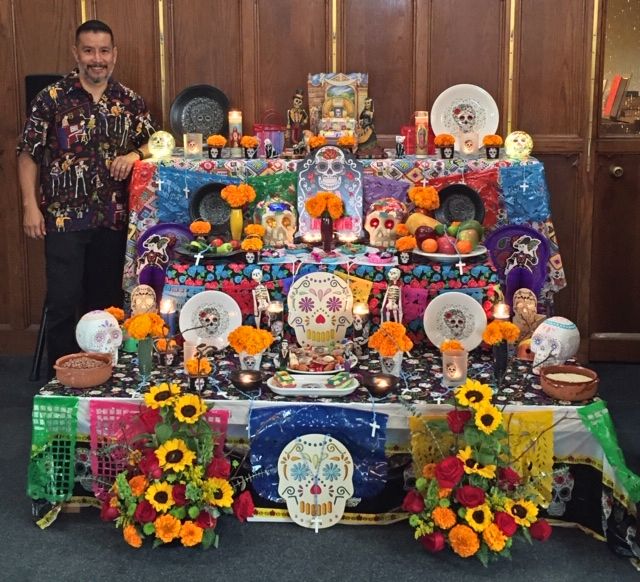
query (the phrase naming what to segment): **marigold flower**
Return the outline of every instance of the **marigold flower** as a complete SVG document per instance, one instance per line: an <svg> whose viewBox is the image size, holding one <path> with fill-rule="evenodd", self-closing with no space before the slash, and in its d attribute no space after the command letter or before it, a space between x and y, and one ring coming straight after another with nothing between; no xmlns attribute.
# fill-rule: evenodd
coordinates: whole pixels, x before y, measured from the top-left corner
<svg viewBox="0 0 640 582"><path fill-rule="evenodd" d="M435 463L428 463L423 466L422 473L423 477L428 478L426 479L431 479L435 478L435 467L436 467Z"/></svg>
<svg viewBox="0 0 640 582"><path fill-rule="evenodd" d="M432 515L435 525L440 528L446 530L452 528L456 523L456 514L449 508L448 508L438 506L433 510Z"/></svg>
<svg viewBox="0 0 640 582"><path fill-rule="evenodd" d="M337 145L340 147L348 148L352 148L356 143L355 137L352 135L345 135L340 137L337 141Z"/></svg>
<svg viewBox="0 0 640 582"><path fill-rule="evenodd" d="M434 143L435 147L449 147L453 146L455 142L455 138L453 135L446 133L442 133L435 136Z"/></svg>
<svg viewBox="0 0 640 582"><path fill-rule="evenodd" d="M229 343L236 353L246 353L252 355L258 354L268 348L273 343L273 337L271 333L264 329L259 329L252 326L243 325L232 331L228 336Z"/></svg>
<svg viewBox="0 0 640 582"><path fill-rule="evenodd" d="M415 249L417 246L417 242L415 236L402 236L397 239L395 245L398 252L404 252Z"/></svg>
<svg viewBox="0 0 640 582"><path fill-rule="evenodd" d="M154 522L155 532L156 537L165 543L168 543L179 537L181 528L181 522L175 517L169 514L158 517Z"/></svg>
<svg viewBox="0 0 640 582"><path fill-rule="evenodd" d="M248 252L258 252L263 248L264 244L260 238L256 237L249 237L242 241L241 245L241 249Z"/></svg>
<svg viewBox="0 0 640 582"><path fill-rule="evenodd" d="M455 351L464 351L464 347L460 341L456 340L446 340L441 343L440 348L440 352Z"/></svg>
<svg viewBox="0 0 640 582"><path fill-rule="evenodd" d="M151 337L161 337L165 335L166 325L163 319L157 313L143 313L131 317L124 322L124 326L131 338L138 340L142 340Z"/></svg>
<svg viewBox="0 0 640 582"><path fill-rule="evenodd" d="M207 138L207 145L216 148L222 148L227 144L227 139L223 136L218 134L214 134Z"/></svg>
<svg viewBox="0 0 640 582"><path fill-rule="evenodd" d="M233 208L240 208L249 203L253 202L256 196L256 192L252 186L245 184L238 185L229 185L224 187L221 191L220 196L224 200Z"/></svg>
<svg viewBox="0 0 640 582"><path fill-rule="evenodd" d="M132 477L129 481L129 486L133 495L137 497L142 495L145 491L148 484L147 478L143 475L139 475Z"/></svg>
<svg viewBox="0 0 640 582"><path fill-rule="evenodd" d="M211 224L207 221L199 219L199 220L192 221L189 227L191 233L196 236L204 236L210 233L211 229Z"/></svg>
<svg viewBox="0 0 640 582"><path fill-rule="evenodd" d="M503 550L506 544L507 538L495 523L491 523L486 527L482 533L482 536L489 549L495 552L499 552Z"/></svg>
<svg viewBox="0 0 640 582"><path fill-rule="evenodd" d="M323 191L317 193L305 201L305 207L308 213L315 218L319 218L325 214L336 220L342 216L344 212L344 205L340 196L332 192L321 192Z"/></svg>
<svg viewBox="0 0 640 582"><path fill-rule="evenodd" d="M244 231L247 236L251 236L264 237L266 231L265 227L259 224L249 224L245 227Z"/></svg>
<svg viewBox="0 0 640 582"><path fill-rule="evenodd" d="M192 521L188 520L182 524L180 531L180 539L183 546L188 547L197 545L202 541L204 530Z"/></svg>
<svg viewBox="0 0 640 582"><path fill-rule="evenodd" d="M125 526L123 530L123 536L126 542L131 546L135 548L140 548L142 544L142 539L137 529L134 525L130 524Z"/></svg>
<svg viewBox="0 0 640 582"><path fill-rule="evenodd" d="M114 316L116 320L120 323L122 323L125 319L125 314L123 309L116 307L112 306L110 307L109 307L104 310Z"/></svg>
<svg viewBox="0 0 640 582"><path fill-rule="evenodd" d="M404 223L398 223L395 227L395 232L399 237L403 237L409 235L409 230L406 224Z"/></svg>
<svg viewBox="0 0 640 582"><path fill-rule="evenodd" d="M384 357L393 357L398 351L405 352L410 351L413 347L413 343L410 338L406 335L406 329L403 324L395 322L384 322L376 332L370 336L368 343L369 347L375 350Z"/></svg>
<svg viewBox="0 0 640 582"><path fill-rule="evenodd" d="M323 136L315 136L315 135L311 137L310 136L308 144L311 149L317 149L326 145L327 141L325 137Z"/></svg>
<svg viewBox="0 0 640 582"><path fill-rule="evenodd" d="M483 137L483 146L488 147L501 147L503 144L503 140L501 136L494 134L488 134Z"/></svg>
<svg viewBox="0 0 640 582"><path fill-rule="evenodd" d="M436 209L440 206L440 201L438 191L432 186L413 186L408 191L408 198L418 207L428 211Z"/></svg>
<svg viewBox="0 0 640 582"><path fill-rule="evenodd" d="M240 143L241 147L246 148L254 148L258 147L259 143L259 139L257 138L258 137L245 135L241 137Z"/></svg>
<svg viewBox="0 0 640 582"><path fill-rule="evenodd" d="M468 525L459 524L452 528L448 535L449 542L454 552L464 558L472 556L479 550L480 545L478 536Z"/></svg>
<svg viewBox="0 0 640 582"><path fill-rule="evenodd" d="M212 370L211 364L207 358L190 358L185 362L185 366L187 373L191 376L205 376L210 374Z"/></svg>

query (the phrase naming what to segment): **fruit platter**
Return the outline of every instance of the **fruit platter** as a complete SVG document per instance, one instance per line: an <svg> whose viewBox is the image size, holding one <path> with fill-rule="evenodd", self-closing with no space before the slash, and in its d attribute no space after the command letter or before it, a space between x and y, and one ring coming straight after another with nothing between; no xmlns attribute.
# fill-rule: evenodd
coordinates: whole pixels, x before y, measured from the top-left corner
<svg viewBox="0 0 640 582"><path fill-rule="evenodd" d="M295 374L291 374L287 371L278 371L272 377L267 380L267 385L274 394L285 396L333 397L347 396L358 388L359 384L358 380L348 372L344 371L331 376L326 375L308 376L303 376Z"/></svg>
<svg viewBox="0 0 640 582"><path fill-rule="evenodd" d="M243 252L240 248L240 242L233 240L225 242L221 237L216 237L211 239L208 243L198 240L194 240L185 245L181 245L176 248L176 252L184 257L195 258L200 257L207 260L216 259L221 259L236 255Z"/></svg>

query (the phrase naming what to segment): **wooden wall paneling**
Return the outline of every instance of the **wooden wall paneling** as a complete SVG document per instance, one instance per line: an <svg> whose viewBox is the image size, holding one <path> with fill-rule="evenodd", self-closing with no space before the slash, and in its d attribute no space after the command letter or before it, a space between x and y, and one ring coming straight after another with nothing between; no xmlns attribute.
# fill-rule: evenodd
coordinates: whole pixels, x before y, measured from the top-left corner
<svg viewBox="0 0 640 582"><path fill-rule="evenodd" d="M430 35L429 35L431 15L431 3L414 0L413 7L414 20L413 25L413 38L414 64L412 74L413 79L412 84L412 96L413 100L411 106L409 124L413 123L413 112L420 110L429 110L432 100L429 100L430 90L429 58L430 50Z"/></svg>
<svg viewBox="0 0 640 582"><path fill-rule="evenodd" d="M342 72L360 72L369 74L368 95L374 99L376 132L379 138L387 137L385 145L390 146L403 125L411 123L415 105L414 94L414 84L416 28L414 24L416 5L415 0L369 0L365 3L357 0L343 0L342 8L341 44L342 48ZM424 60L422 66L426 67Z"/></svg>
<svg viewBox="0 0 640 582"><path fill-rule="evenodd" d="M308 102L306 98L308 74L330 72L332 64L331 53L332 44L331 7L331 0L306 0L302 2L287 0L257 0L257 37L255 49L256 69L256 98L255 121L260 121L267 110L274 110L282 120L286 122L286 112L291 106L292 98L297 87L302 89L305 95L305 106L308 111Z"/></svg>
<svg viewBox="0 0 640 582"><path fill-rule="evenodd" d="M507 70L508 38L505 33L508 16L508 3L503 0L484 0L481 4L470 0L451 0L440 2L436 0L431 2L428 69L430 79L429 84L429 108L441 92L453 85L464 83L478 85L490 93L500 108L500 128L505 127L504 120L506 116L506 100L504 96L504 81Z"/></svg>
<svg viewBox="0 0 640 582"><path fill-rule="evenodd" d="M105 22L111 27L118 50L118 58L113 77L144 97L156 123L162 124L162 105L160 59L159 49L160 37L158 11L158 0L138 0L128 3L125 10L120 0L94 0L87 18L96 18Z"/></svg>
<svg viewBox="0 0 640 582"><path fill-rule="evenodd" d="M191 85L208 84L217 87L226 94L233 108L243 108L243 57L245 45L242 24L243 7L250 3L243 0L165 0L165 50L167 69L166 77L167 103L169 107L178 93ZM165 120L165 129L170 130L167 116ZM175 136L181 144L182 136Z"/></svg>

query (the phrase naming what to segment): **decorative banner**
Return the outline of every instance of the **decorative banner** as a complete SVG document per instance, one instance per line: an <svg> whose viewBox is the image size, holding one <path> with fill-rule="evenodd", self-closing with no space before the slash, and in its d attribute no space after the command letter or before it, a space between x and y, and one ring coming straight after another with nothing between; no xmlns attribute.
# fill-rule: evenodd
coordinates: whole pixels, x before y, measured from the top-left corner
<svg viewBox="0 0 640 582"><path fill-rule="evenodd" d="M549 194L545 177L543 164L524 164L500 168L500 179L508 224L520 224L533 221L545 221L550 217Z"/></svg>
<svg viewBox="0 0 640 582"><path fill-rule="evenodd" d="M373 282L354 276L350 276L342 272L337 271L333 274L348 282L353 296L353 303L363 303L368 304L370 294L373 286Z"/></svg>
<svg viewBox="0 0 640 582"><path fill-rule="evenodd" d="M339 407L309 404L308 406L291 406L255 408L250 411L249 424L251 463L254 474L252 484L255 491L264 498L274 502L280 501L281 496L278 492L278 459L288 443L311 431L332 437L344 445L353 459L353 476L354 496L358 498L371 498L380 493L385 487L388 469L385 451L387 415L375 412L368 412Z"/></svg>

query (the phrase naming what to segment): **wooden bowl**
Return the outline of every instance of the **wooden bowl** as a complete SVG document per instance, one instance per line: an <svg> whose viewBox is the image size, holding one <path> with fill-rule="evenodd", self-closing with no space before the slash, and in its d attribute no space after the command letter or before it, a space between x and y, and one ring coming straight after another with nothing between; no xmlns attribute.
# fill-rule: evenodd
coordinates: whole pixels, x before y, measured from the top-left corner
<svg viewBox="0 0 640 582"><path fill-rule="evenodd" d="M569 401L583 401L593 398L597 393L599 382L599 378L596 372L590 369L574 365L552 365L543 367L542 366L540 376L541 386L544 392L555 399ZM585 378L582 382L575 378L576 381L570 381L557 378L557 374L570 374L584 377Z"/></svg>
<svg viewBox="0 0 640 582"><path fill-rule="evenodd" d="M67 386L80 389L95 387L104 383L111 377L112 371L112 363L110 354L86 352L70 354L58 359L54 365L57 380ZM99 365L92 367L80 367L89 360L99 363Z"/></svg>

